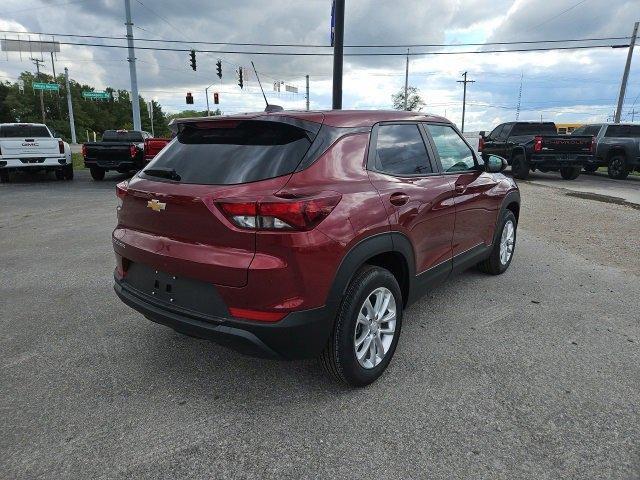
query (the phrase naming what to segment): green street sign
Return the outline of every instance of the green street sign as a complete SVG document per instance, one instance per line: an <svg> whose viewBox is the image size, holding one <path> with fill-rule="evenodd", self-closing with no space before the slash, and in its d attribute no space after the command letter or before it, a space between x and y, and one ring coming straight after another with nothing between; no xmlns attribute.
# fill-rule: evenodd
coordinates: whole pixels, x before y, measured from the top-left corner
<svg viewBox="0 0 640 480"><path fill-rule="evenodd" d="M34 82L32 84L32 88L35 90L58 91L59 89L59 85L55 83Z"/></svg>
<svg viewBox="0 0 640 480"><path fill-rule="evenodd" d="M82 96L87 99L104 99L108 100L110 97L110 93L105 91L82 91Z"/></svg>

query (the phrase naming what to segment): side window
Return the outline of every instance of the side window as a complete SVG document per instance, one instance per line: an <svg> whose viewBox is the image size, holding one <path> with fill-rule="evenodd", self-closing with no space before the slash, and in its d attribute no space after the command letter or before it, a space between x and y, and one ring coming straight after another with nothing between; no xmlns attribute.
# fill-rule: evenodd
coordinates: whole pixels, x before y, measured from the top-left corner
<svg viewBox="0 0 640 480"><path fill-rule="evenodd" d="M500 124L502 125L498 125L489 135L488 138L493 141L501 139L500 134L501 136L502 131L504 130L505 124Z"/></svg>
<svg viewBox="0 0 640 480"><path fill-rule="evenodd" d="M378 127L376 144L375 165L376 170L394 175L411 175L433 173L428 157L427 151L421 134L416 124L398 124L396 125L382 125Z"/></svg>
<svg viewBox="0 0 640 480"><path fill-rule="evenodd" d="M452 172L472 170L476 167L474 156L469 146L463 140L453 128L447 125L441 125L429 124L427 127L432 136L441 161L442 167L444 172Z"/></svg>
<svg viewBox="0 0 640 480"><path fill-rule="evenodd" d="M512 124L506 123L508 124L504 124L504 128L501 131L498 140L502 141L506 141L509 135L512 128L511 128L513 124Z"/></svg>

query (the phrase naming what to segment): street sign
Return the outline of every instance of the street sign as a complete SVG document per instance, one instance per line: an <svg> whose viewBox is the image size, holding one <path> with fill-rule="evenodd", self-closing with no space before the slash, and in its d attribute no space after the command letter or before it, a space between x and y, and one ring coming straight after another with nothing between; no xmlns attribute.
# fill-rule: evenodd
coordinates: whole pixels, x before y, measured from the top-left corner
<svg viewBox="0 0 640 480"><path fill-rule="evenodd" d="M20 52L29 53L32 55L37 52L55 53L60 52L60 43L56 41L35 41L27 40L3 39L0 42L1 51L12 52Z"/></svg>
<svg viewBox="0 0 640 480"><path fill-rule="evenodd" d="M35 90L58 91L59 89L59 85L54 83L34 82L32 84L32 88Z"/></svg>
<svg viewBox="0 0 640 480"><path fill-rule="evenodd" d="M107 100L111 97L110 96L109 92L103 91L83 91L82 94L83 98L88 99L103 99Z"/></svg>

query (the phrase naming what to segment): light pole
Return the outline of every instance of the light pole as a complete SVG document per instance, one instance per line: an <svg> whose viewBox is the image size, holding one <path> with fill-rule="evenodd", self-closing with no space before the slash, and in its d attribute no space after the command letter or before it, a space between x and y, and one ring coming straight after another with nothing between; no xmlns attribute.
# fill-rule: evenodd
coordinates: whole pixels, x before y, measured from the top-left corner
<svg viewBox="0 0 640 480"><path fill-rule="evenodd" d="M214 83L205 88L205 92L207 111L207 116L211 116L210 113L209 101L208 96L208 89L212 86L216 85L216 83Z"/></svg>

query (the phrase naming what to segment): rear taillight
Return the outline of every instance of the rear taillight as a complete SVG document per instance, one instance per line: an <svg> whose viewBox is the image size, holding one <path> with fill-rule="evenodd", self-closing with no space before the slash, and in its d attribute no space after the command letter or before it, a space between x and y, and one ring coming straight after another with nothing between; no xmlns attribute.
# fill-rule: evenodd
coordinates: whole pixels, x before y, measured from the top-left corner
<svg viewBox="0 0 640 480"><path fill-rule="evenodd" d="M59 140L58 143L59 148L59 152L60 154L64 154L65 153L64 146L64 142L61 140Z"/></svg>
<svg viewBox="0 0 640 480"><path fill-rule="evenodd" d="M116 194L118 201L118 210L122 207L124 198L126 197L128 189L128 181L124 180L126 181L121 182L116 185Z"/></svg>
<svg viewBox="0 0 640 480"><path fill-rule="evenodd" d="M541 152L543 147L543 137L539 136L536 136L534 139L534 149L533 147L534 152Z"/></svg>
<svg viewBox="0 0 640 480"><path fill-rule="evenodd" d="M268 311L252 310L230 307L229 312L233 317L238 318L266 322L276 322L280 320L286 316L288 312L278 312Z"/></svg>
<svg viewBox="0 0 640 480"><path fill-rule="evenodd" d="M233 224L241 228L259 230L288 230L307 231L312 229L316 226L330 214L342 198L338 193L327 196L301 200L266 202L241 202L223 201L217 202L218 207Z"/></svg>
<svg viewBox="0 0 640 480"><path fill-rule="evenodd" d="M130 156L131 158L135 158L137 153L137 149L135 145L130 145Z"/></svg>
<svg viewBox="0 0 640 480"><path fill-rule="evenodd" d="M485 146L485 141L484 137L480 136L479 139L478 148L478 152L482 152Z"/></svg>
<svg viewBox="0 0 640 480"><path fill-rule="evenodd" d="M81 153L83 157L86 157L87 155L87 147L84 143L82 146Z"/></svg>

